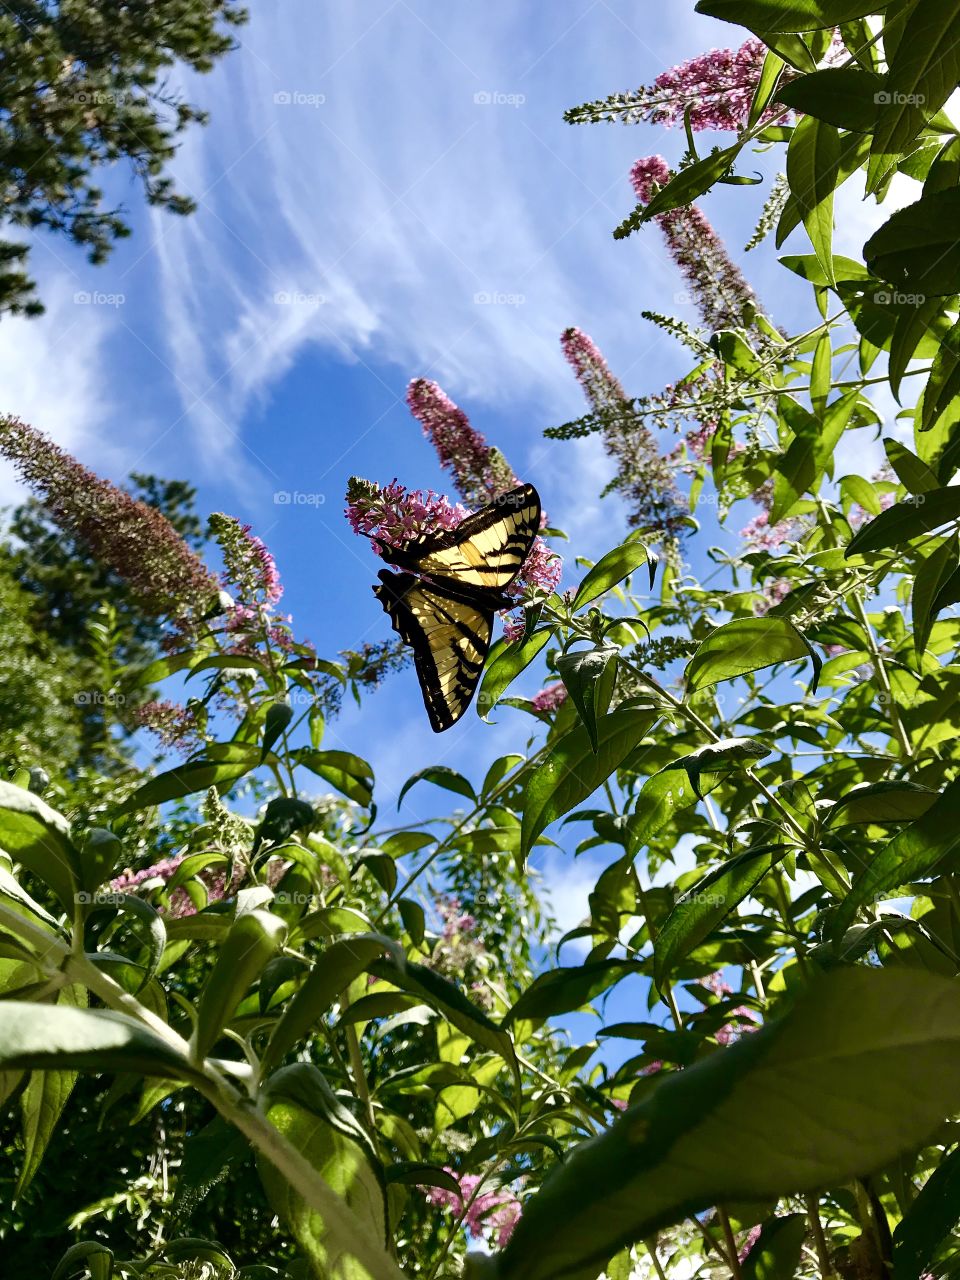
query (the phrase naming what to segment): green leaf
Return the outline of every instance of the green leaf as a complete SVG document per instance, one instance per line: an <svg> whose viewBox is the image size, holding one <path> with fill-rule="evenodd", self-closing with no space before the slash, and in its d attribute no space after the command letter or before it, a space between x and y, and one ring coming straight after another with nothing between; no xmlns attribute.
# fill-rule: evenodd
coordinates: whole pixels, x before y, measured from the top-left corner
<svg viewBox="0 0 960 1280"><path fill-rule="evenodd" d="M579 586L571 607L574 612L598 598L631 574L644 563L648 566L651 589L653 584L657 562L656 557L652 557L644 545L634 540L622 544L604 555L587 574Z"/></svg>
<svg viewBox="0 0 960 1280"><path fill-rule="evenodd" d="M936 800L938 793L918 784L907 781L883 781L876 783L859 785L838 800L826 817L826 825L833 827L863 823L880 823L896 821L911 821L922 816Z"/></svg>
<svg viewBox="0 0 960 1280"><path fill-rule="evenodd" d="M634 813L629 816L627 827L628 837L627 851L632 859L644 845L648 845L671 819L676 811L693 805L699 797L691 782L687 769L689 758L685 756L670 763L646 781L637 799ZM701 790L705 792L712 788L702 785L704 780L700 775Z"/></svg>
<svg viewBox="0 0 960 1280"><path fill-rule="evenodd" d="M332 1198L327 1213L310 1204L296 1191L282 1172L262 1156L258 1156L258 1172L271 1207L309 1260L313 1274L345 1280L370 1280L371 1274L400 1275L392 1269L369 1272L354 1253L353 1242L359 1238L370 1244L386 1245L386 1207L383 1186L364 1147L332 1122L327 1116L280 1095L268 1104L267 1119L328 1184ZM350 1211L350 1230L344 1230L341 1214L344 1207ZM335 1219L331 1214L335 1206L339 1211Z"/></svg>
<svg viewBox="0 0 960 1280"><path fill-rule="evenodd" d="M901 483L912 495L929 492L940 487L937 474L910 450L894 438L885 438L883 442L887 458Z"/></svg>
<svg viewBox="0 0 960 1280"><path fill-rule="evenodd" d="M594 752L598 750L597 722L608 711L617 675L618 650L611 645L593 649L569 652L557 658L556 663L557 669L588 733Z"/></svg>
<svg viewBox="0 0 960 1280"><path fill-rule="evenodd" d="M192 1048L195 1056L201 1059L207 1056L249 988L281 945L286 934L286 924L281 918L260 910L251 910L238 917L218 948L216 961L204 984L198 1007L198 1016L192 1039Z"/></svg>
<svg viewBox="0 0 960 1280"><path fill-rule="evenodd" d="M215 745L218 749L216 759L209 749L207 758L191 760L152 779L142 785L117 807L117 814L125 814L209 789L212 785L223 791L260 764L260 752L256 747L240 743L220 743Z"/></svg>
<svg viewBox="0 0 960 1280"><path fill-rule="evenodd" d="M788 146L786 168L791 193L796 201L819 263L829 284L836 284L832 257L833 195L838 182L841 157L841 144L837 128L811 116L804 116L797 124Z"/></svg>
<svg viewBox="0 0 960 1280"><path fill-rule="evenodd" d="M509 1245L497 1258L497 1280L593 1280L616 1251L717 1202L762 1201L837 1185L877 1169L928 1138L941 1121L960 1107L960 1079L953 1067L960 1047L960 1009L955 982L915 970L840 969L813 981L784 1018L681 1071L667 1074L647 1100L634 1106L600 1135L580 1144L527 1202ZM736 1159L730 1157L735 1135Z"/></svg>
<svg viewBox="0 0 960 1280"><path fill-rule="evenodd" d="M369 763L355 754L342 751L320 751L309 748L299 748L290 753L296 763L302 765L329 783L337 790L361 806L368 807L372 801L374 773Z"/></svg>
<svg viewBox="0 0 960 1280"><path fill-rule="evenodd" d="M260 760L260 764L264 762L268 754L287 728L293 717L293 707L287 702L275 702L268 707L264 720L264 727Z"/></svg>
<svg viewBox="0 0 960 1280"><path fill-rule="evenodd" d="M542 764L532 775L526 787L521 835L520 856L524 861L537 838L549 824L574 808L584 800L615 771L651 728L657 717L647 707L623 707L604 716L598 724L596 752L586 727L579 725L563 734L554 744Z"/></svg>
<svg viewBox="0 0 960 1280"><path fill-rule="evenodd" d="M894 1232L893 1239L893 1280L918 1280L927 1272L940 1244L960 1220L960 1149L955 1149L932 1173Z"/></svg>
<svg viewBox="0 0 960 1280"><path fill-rule="evenodd" d="M865 133L872 133L877 110L876 95L882 88L881 76L853 67L833 67L816 71L789 81L778 89L777 99L796 110L842 129Z"/></svg>
<svg viewBox="0 0 960 1280"><path fill-rule="evenodd" d="M413 899L401 898L397 904L403 924L414 946L418 948L422 945L426 930L426 922L424 908Z"/></svg>
<svg viewBox="0 0 960 1280"><path fill-rule="evenodd" d="M811 692L815 691L822 663L819 656L801 633L786 618L766 616L757 618L736 619L719 627L701 643L686 667L686 685L690 693L710 685L784 662L810 658L814 665L814 676L811 685Z"/></svg>
<svg viewBox="0 0 960 1280"><path fill-rule="evenodd" d="M847 557L903 546L914 538L931 532L950 521L960 519L960 487L945 487L908 498L887 509L861 528L848 544L845 553Z"/></svg>
<svg viewBox="0 0 960 1280"><path fill-rule="evenodd" d="M388 958L373 960L369 966L370 971L404 991L419 997L438 1011L453 1025L470 1037L478 1044L498 1054L509 1063L515 1063L513 1044L508 1034L467 998L460 989L441 975L426 967L408 960L399 948L394 948Z"/></svg>
<svg viewBox="0 0 960 1280"><path fill-rule="evenodd" d="M742 1280L792 1280L797 1273L808 1224L804 1214L789 1214L781 1217L775 1217L764 1223L759 1236L741 1265Z"/></svg>
<svg viewBox="0 0 960 1280"><path fill-rule="evenodd" d="M75 1083L77 1071L33 1071L21 1097L22 1136L24 1157L14 1191L14 1196L17 1200L29 1185L40 1166L44 1154ZM59 990L57 1004L70 1008L85 1008L87 1003L86 990L79 986L66 986Z"/></svg>
<svg viewBox="0 0 960 1280"><path fill-rule="evenodd" d="M80 887L92 894L114 874L122 856L122 844L118 836L104 828L94 827L86 832L79 849L80 876Z"/></svg>
<svg viewBox="0 0 960 1280"><path fill-rule="evenodd" d="M129 913L134 917L147 950L147 962L142 968L141 988L145 986L158 971L167 941L166 923L163 917L149 902L135 894L121 893L110 895L113 900L106 908L95 906L94 911L106 909L112 911L116 908Z"/></svg>
<svg viewBox="0 0 960 1280"><path fill-rule="evenodd" d="M942 590L957 569L959 556L957 535L953 533L928 552L918 567L914 580L911 600L914 631L914 648L919 663L927 646L936 614L936 604Z"/></svg>
<svg viewBox="0 0 960 1280"><path fill-rule="evenodd" d="M960 189L954 188L922 196L920 200L895 212L870 238L864 246L865 261L873 274L923 298L940 297L960 292L960 240L956 235L956 226L960 216Z"/></svg>
<svg viewBox="0 0 960 1280"><path fill-rule="evenodd" d="M590 961L577 967L557 967L538 977L521 995L505 1016L504 1023L508 1025L518 1020L534 1019L538 1020L577 1010L630 974L642 971L643 966L634 961L620 960Z"/></svg>
<svg viewBox="0 0 960 1280"><path fill-rule="evenodd" d="M286 841L298 831L309 829L316 822L317 815L312 805L299 798L287 796L277 796L269 801L255 835L253 853L257 852L263 843L280 844Z"/></svg>
<svg viewBox="0 0 960 1280"><path fill-rule="evenodd" d="M867 179L866 195L876 192L896 168L902 153L909 150L927 121L944 105L960 80L960 0L915 0L908 14L902 35L892 56L879 103Z"/></svg>
<svg viewBox="0 0 960 1280"><path fill-rule="evenodd" d="M0 847L51 889L69 915L73 914L75 892L80 876L80 857L70 838L70 825L66 819L33 793L8 782L0 781Z"/></svg>
<svg viewBox="0 0 960 1280"><path fill-rule="evenodd" d="M695 12L757 30L776 32L797 32L827 28L876 12L878 0L792 0L788 6L780 0L699 0Z"/></svg>
<svg viewBox="0 0 960 1280"><path fill-rule="evenodd" d="M662 988L679 961L685 959L752 891L769 870L790 851L787 847L769 844L757 849L747 850L712 870L678 899L657 935L654 946L654 977L658 987Z"/></svg>
<svg viewBox="0 0 960 1280"><path fill-rule="evenodd" d="M485 720L511 683L525 670L546 645L553 634L551 627L534 632L524 640L511 642L502 637L491 649L486 668L477 697L477 712Z"/></svg>
<svg viewBox="0 0 960 1280"><path fill-rule="evenodd" d="M923 878L930 878L960 847L960 778L950 783L920 818L902 830L873 856L866 869L854 882L850 892L838 908L831 926L833 938L841 938L861 908L871 903L887 891Z"/></svg>
<svg viewBox="0 0 960 1280"><path fill-rule="evenodd" d="M429 767L411 776L403 785L398 796L398 810L406 794L417 782L424 781L430 782L447 790L463 796L476 805L477 798L471 783L461 774L449 767L437 765Z"/></svg>
<svg viewBox="0 0 960 1280"><path fill-rule="evenodd" d="M771 50L767 50L748 113L747 127L752 128L760 119L770 103L785 65L784 60Z"/></svg>
<svg viewBox="0 0 960 1280"><path fill-rule="evenodd" d="M942 338L935 355L924 390L920 426L921 431L930 430L948 410L960 394L960 320Z"/></svg>
<svg viewBox="0 0 960 1280"><path fill-rule="evenodd" d="M891 390L898 402L902 379L918 348L929 335L935 335L937 322L941 319L941 305L939 299L930 299L919 305L901 307L890 344L889 367L889 379ZM941 345L938 341L936 351L941 351Z"/></svg>
<svg viewBox="0 0 960 1280"><path fill-rule="evenodd" d="M51 1276L51 1280L76 1280L80 1266L89 1273L91 1280L110 1280L113 1275L113 1265L114 1255L104 1244L94 1241L84 1241L71 1246L64 1252Z"/></svg>
<svg viewBox="0 0 960 1280"><path fill-rule="evenodd" d="M373 960L397 945L382 935L357 933L328 945L315 963L303 984L287 1005L274 1029L263 1057L263 1066L265 1071L276 1065L294 1045L303 1039L355 978L368 969Z"/></svg>
<svg viewBox="0 0 960 1280"><path fill-rule="evenodd" d="M741 766L750 767L750 763L770 754L770 749L755 737L729 737L706 744L684 757L673 765L682 764L698 799L704 798L699 784L701 775L717 773Z"/></svg>
<svg viewBox="0 0 960 1280"><path fill-rule="evenodd" d="M97 1072L132 1072L136 1074L188 1080L197 1076L186 1055L127 1015L101 1010L78 1009L10 1000L0 1001L0 1070L23 1068L60 1071L73 1069Z"/></svg>
<svg viewBox="0 0 960 1280"><path fill-rule="evenodd" d="M827 408L821 419L807 412L788 396L781 396L781 413L794 434L794 438L777 466L774 478L774 499L769 518L770 524L774 525L790 513L805 494L816 494L832 459L834 450L848 424L859 394L856 390L847 393Z"/></svg>
<svg viewBox="0 0 960 1280"><path fill-rule="evenodd" d="M743 143L738 143L728 149L706 157L681 170L645 205L638 205L633 215L624 220L614 231L614 238L621 239L658 215L688 204L708 190L728 172L742 148Z"/></svg>

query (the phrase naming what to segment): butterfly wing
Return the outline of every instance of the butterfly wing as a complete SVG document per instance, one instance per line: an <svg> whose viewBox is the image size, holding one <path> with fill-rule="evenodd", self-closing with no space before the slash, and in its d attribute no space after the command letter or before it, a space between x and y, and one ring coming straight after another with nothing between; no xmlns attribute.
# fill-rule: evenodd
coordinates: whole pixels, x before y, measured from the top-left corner
<svg viewBox="0 0 960 1280"><path fill-rule="evenodd" d="M372 588L392 621L393 628L414 651L415 665L431 725L435 732L442 732L457 722L469 705L480 677L489 647L493 622L493 609L485 610L482 603L411 575L383 570L378 574L382 584Z"/></svg>
<svg viewBox="0 0 960 1280"><path fill-rule="evenodd" d="M524 485L499 497L482 509L467 517L454 529L416 539L401 550L385 549L385 558L400 567L453 586L501 592L512 583L519 573L540 528L541 504L536 489L531 485Z"/></svg>

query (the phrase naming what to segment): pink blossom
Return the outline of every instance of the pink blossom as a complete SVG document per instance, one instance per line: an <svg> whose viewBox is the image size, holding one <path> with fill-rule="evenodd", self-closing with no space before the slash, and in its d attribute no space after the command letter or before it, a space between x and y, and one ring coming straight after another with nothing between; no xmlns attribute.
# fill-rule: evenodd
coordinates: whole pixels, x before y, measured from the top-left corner
<svg viewBox="0 0 960 1280"><path fill-rule="evenodd" d="M739 269L730 258L722 242L707 219L696 205L687 205L655 215L654 220L663 232L671 255L690 287L693 300L705 324L714 330L749 326L752 314L759 306L756 296ZM639 204L647 205L652 198L656 188L666 186L672 173L663 156L653 155L637 160L631 170L631 181Z"/></svg>
<svg viewBox="0 0 960 1280"><path fill-rule="evenodd" d="M594 409L620 407L628 400L622 386L610 370L604 357L590 336L578 328L570 327L561 335L561 349L584 391L589 402Z"/></svg>
<svg viewBox="0 0 960 1280"><path fill-rule="evenodd" d="M269 610L282 596L283 590L274 558L260 538L252 534L250 524L242 524L234 517L215 512L209 519L209 525L221 548L224 562L223 585L237 594L240 608L260 607Z"/></svg>
<svg viewBox="0 0 960 1280"><path fill-rule="evenodd" d="M531 704L537 712L550 712L556 710L566 701L568 694L566 687L560 680L545 687L532 697Z"/></svg>
<svg viewBox="0 0 960 1280"><path fill-rule="evenodd" d="M609 369L603 356L590 336L576 328L568 328L561 337L561 347L593 410L601 419L605 448L618 465L617 478L610 487L621 491L631 506L630 524L664 535L675 535L685 514L685 504L668 465L661 455L655 438Z"/></svg>
<svg viewBox="0 0 960 1280"><path fill-rule="evenodd" d="M448 1208L459 1216L467 1205L463 1221L471 1237L477 1239L492 1235L498 1247L504 1247L512 1235L521 1214L521 1204L515 1195L505 1188L481 1192L468 1204L482 1180L480 1176L469 1174L458 1175L449 1166L444 1170L459 1182L460 1195L440 1187L429 1187L426 1193L427 1203Z"/></svg>
<svg viewBox="0 0 960 1280"><path fill-rule="evenodd" d="M451 504L447 498L432 491L408 490L395 479L385 487L354 477L348 483L346 516L355 533L377 539L390 547L403 547L419 536L453 528L469 513L461 504ZM382 554L381 549L374 544L375 553Z"/></svg>
<svg viewBox="0 0 960 1280"><path fill-rule="evenodd" d="M788 579L780 578L766 584L763 589L762 600L754 606L754 613L758 616L762 616L772 608L781 603L792 590L792 584Z"/></svg>
<svg viewBox="0 0 960 1280"><path fill-rule="evenodd" d="M760 39L751 36L737 49L712 49L662 72L648 91L648 108L638 118L669 127L683 123L688 107L690 127L697 132L708 129L738 131L746 122L750 106L767 50ZM768 118L783 111L782 107L775 106L767 111Z"/></svg>
<svg viewBox="0 0 960 1280"><path fill-rule="evenodd" d="M464 411L457 406L435 382L419 377L409 384L407 395L408 406L435 449L441 466L452 472L457 490L466 502L476 507L482 506L501 494L517 487L520 482L501 453L487 444L483 436L472 427Z"/></svg>
<svg viewBox="0 0 960 1280"><path fill-rule="evenodd" d="M526 629L526 621L523 612L517 615L501 613L501 618L503 622L503 636L509 642L514 642L522 638Z"/></svg>
<svg viewBox="0 0 960 1280"><path fill-rule="evenodd" d="M130 588L148 612L180 620L185 630L189 630L186 620L200 618L217 598L218 582L162 513L88 470L38 430L11 416L0 417L0 453L12 462L21 478L37 493L60 528L68 530L84 543L98 562L114 571Z"/></svg>
<svg viewBox="0 0 960 1280"><path fill-rule="evenodd" d="M193 750L204 741L192 711L168 700L152 700L136 708L133 712L133 720L136 725L153 733L164 747L176 747L183 751Z"/></svg>
<svg viewBox="0 0 960 1280"><path fill-rule="evenodd" d="M768 513L764 511L757 515L740 531L740 535L749 550L757 549L772 550L779 547L796 535L797 523L792 520L783 520L770 527Z"/></svg>
<svg viewBox="0 0 960 1280"><path fill-rule="evenodd" d="M755 1225L749 1229L744 1240L743 1244L738 1253L738 1259L740 1263L744 1262L760 1235L762 1229L760 1225Z"/></svg>

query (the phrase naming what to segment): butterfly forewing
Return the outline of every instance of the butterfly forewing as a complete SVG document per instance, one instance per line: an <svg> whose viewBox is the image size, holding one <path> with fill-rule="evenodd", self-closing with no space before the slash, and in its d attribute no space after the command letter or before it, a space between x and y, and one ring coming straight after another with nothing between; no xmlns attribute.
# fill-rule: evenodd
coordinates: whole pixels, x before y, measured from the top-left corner
<svg viewBox="0 0 960 1280"><path fill-rule="evenodd" d="M475 588L502 591L514 581L521 569L540 527L541 510L539 497L532 485L525 485L503 495L481 510L467 517L453 530L420 538L388 558L405 568L460 588Z"/></svg>
<svg viewBox="0 0 960 1280"><path fill-rule="evenodd" d="M410 574L398 574L383 570L379 575L382 585L373 588L401 638L413 648L416 668L425 704L433 730L440 732L455 724L469 705L483 669L492 631L493 613L445 588L421 580Z"/></svg>

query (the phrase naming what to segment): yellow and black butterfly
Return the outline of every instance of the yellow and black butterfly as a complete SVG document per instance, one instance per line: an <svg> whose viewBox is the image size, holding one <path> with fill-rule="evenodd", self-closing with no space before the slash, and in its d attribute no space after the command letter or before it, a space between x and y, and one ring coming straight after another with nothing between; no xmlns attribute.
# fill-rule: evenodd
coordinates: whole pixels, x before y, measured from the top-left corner
<svg viewBox="0 0 960 1280"><path fill-rule="evenodd" d="M488 653L495 611L515 606L516 602L504 593L519 574L540 527L541 511L539 495L530 484L504 494L460 522L454 529L418 537L400 549L378 542L385 559L405 572L379 571L380 585L372 587L403 641L413 649L415 665L430 723L436 733L448 729L461 717L471 701Z"/></svg>

